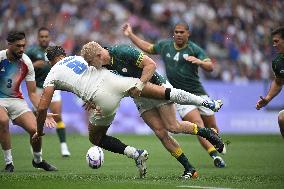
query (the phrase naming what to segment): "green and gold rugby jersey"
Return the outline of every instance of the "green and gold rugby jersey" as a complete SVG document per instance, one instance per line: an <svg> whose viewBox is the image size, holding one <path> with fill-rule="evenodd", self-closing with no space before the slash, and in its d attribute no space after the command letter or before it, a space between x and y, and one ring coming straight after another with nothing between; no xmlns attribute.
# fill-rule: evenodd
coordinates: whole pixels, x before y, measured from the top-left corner
<svg viewBox="0 0 284 189"><path fill-rule="evenodd" d="M139 67L143 59L144 54L140 51L139 50L128 45L121 44L123 45L116 45L109 48L108 49L109 52L111 57L111 61L110 65L106 66L107 69L113 70L120 75L129 77L140 78L142 74L143 69ZM151 83L159 85L166 83L166 79L162 76L156 72L155 72L150 80Z"/></svg>
<svg viewBox="0 0 284 189"><path fill-rule="evenodd" d="M272 64L272 68L274 73L277 78L283 78L284 80L284 54L280 54L280 53L273 59Z"/></svg>
<svg viewBox="0 0 284 189"><path fill-rule="evenodd" d="M174 40L163 40L156 43L152 48L152 54L160 54L165 65L166 74L169 81L175 88L179 88L197 95L207 95L207 94L201 83L199 79L198 70L198 65L190 63L184 59L189 56L193 56L201 60L210 60L199 46L194 43L189 41L184 48L178 49L174 44Z"/></svg>
<svg viewBox="0 0 284 189"><path fill-rule="evenodd" d="M47 59L45 50L38 46L36 46L29 48L26 52L26 53L29 57L33 63L38 60L42 60L46 62L45 63L44 66L40 68L36 68L34 69L35 73L36 86L40 88L43 88L43 84L45 80L45 79L49 72L51 68L51 66L48 62L48 59Z"/></svg>

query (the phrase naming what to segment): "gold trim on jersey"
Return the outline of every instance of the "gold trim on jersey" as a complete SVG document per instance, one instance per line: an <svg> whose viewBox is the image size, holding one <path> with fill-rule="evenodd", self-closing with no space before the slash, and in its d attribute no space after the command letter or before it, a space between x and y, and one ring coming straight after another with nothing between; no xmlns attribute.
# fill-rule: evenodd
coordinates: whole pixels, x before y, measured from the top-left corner
<svg viewBox="0 0 284 189"><path fill-rule="evenodd" d="M136 65L139 67L142 61L143 61L144 53L142 52L140 52L139 56L136 62Z"/></svg>
<svg viewBox="0 0 284 189"><path fill-rule="evenodd" d="M211 63L211 59L209 58L207 58L201 61L208 62L210 61Z"/></svg>
<svg viewBox="0 0 284 189"><path fill-rule="evenodd" d="M112 66L114 62L114 58L112 57L111 57L111 64Z"/></svg>
<svg viewBox="0 0 284 189"><path fill-rule="evenodd" d="M152 44L149 49L149 50L151 54L155 53L154 49L154 45Z"/></svg>
<svg viewBox="0 0 284 189"><path fill-rule="evenodd" d="M178 47L177 46L175 42L174 43L174 47L176 50L180 50L186 48L188 44L189 43L184 44L184 46L180 48Z"/></svg>

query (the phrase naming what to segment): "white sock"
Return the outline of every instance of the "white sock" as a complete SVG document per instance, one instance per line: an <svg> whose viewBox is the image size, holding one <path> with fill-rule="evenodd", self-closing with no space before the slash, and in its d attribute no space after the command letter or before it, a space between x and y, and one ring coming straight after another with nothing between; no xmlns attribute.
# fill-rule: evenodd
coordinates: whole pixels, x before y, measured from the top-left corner
<svg viewBox="0 0 284 189"><path fill-rule="evenodd" d="M64 149L68 149L67 144L66 142L63 142L59 145L61 145L61 150L63 148Z"/></svg>
<svg viewBox="0 0 284 189"><path fill-rule="evenodd" d="M201 106L202 104L202 103L206 100L201 97L185 91L180 89L172 88L171 89L170 96L170 100L179 104L186 105L194 105Z"/></svg>
<svg viewBox="0 0 284 189"><path fill-rule="evenodd" d="M124 151L124 154L128 157L133 159L137 159L139 155L139 153L138 153L136 148L129 146L127 146Z"/></svg>
<svg viewBox="0 0 284 189"><path fill-rule="evenodd" d="M39 152L33 152L33 154L34 158L33 158L35 162L36 163L40 163L42 160L42 152L41 151Z"/></svg>
<svg viewBox="0 0 284 189"><path fill-rule="evenodd" d="M6 165L12 163L13 163L13 161L11 149L7 149L9 150L2 150L3 152L4 158Z"/></svg>

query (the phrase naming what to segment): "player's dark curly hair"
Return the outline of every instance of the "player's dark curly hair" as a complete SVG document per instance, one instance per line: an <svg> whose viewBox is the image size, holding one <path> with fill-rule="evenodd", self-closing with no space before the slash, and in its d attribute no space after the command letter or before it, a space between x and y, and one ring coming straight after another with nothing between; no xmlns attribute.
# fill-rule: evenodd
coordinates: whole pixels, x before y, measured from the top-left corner
<svg viewBox="0 0 284 189"><path fill-rule="evenodd" d="M25 33L21 31L10 31L8 34L7 38L5 39L10 43L12 43L19 40L25 39Z"/></svg>
<svg viewBox="0 0 284 189"><path fill-rule="evenodd" d="M284 26L281 26L277 28L272 31L271 34L273 36L279 34L280 34L281 38L284 39Z"/></svg>
<svg viewBox="0 0 284 189"><path fill-rule="evenodd" d="M49 46L46 50L47 55L46 53L46 55L49 61L51 61L55 59L57 57L61 55L66 56L65 50L60 46Z"/></svg>

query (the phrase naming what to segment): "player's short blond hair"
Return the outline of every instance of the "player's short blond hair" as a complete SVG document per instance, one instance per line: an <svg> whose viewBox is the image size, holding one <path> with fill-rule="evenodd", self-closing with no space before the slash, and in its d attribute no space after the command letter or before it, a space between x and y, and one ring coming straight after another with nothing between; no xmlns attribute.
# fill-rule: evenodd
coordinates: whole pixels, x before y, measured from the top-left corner
<svg viewBox="0 0 284 189"><path fill-rule="evenodd" d="M89 42L82 47L81 52L81 56L87 61L93 60L95 57L102 49L101 45L94 41L90 41L92 42Z"/></svg>

